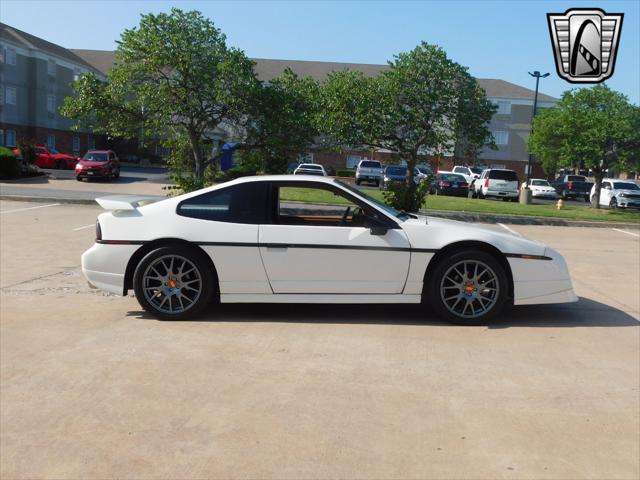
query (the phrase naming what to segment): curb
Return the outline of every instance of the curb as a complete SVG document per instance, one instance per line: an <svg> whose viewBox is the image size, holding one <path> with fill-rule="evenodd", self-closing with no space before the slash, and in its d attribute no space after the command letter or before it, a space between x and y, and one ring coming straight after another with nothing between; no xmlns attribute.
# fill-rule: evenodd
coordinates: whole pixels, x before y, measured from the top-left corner
<svg viewBox="0 0 640 480"><path fill-rule="evenodd" d="M18 201L27 202L46 202L57 203L76 204L93 205L97 205L94 199L76 199L66 198L44 197L23 196L17 195L0 195L0 200Z"/></svg>
<svg viewBox="0 0 640 480"><path fill-rule="evenodd" d="M535 225L581 227L610 228L615 228L622 227L636 230L640 230L640 224L620 222L572 220L550 217L494 214L485 214L479 213L421 209L419 213L433 217L441 218L465 222L486 223L494 224L501 223L520 225ZM81 199L46 197L40 197L13 195L4 195L0 194L0 200L31 202L45 202L90 205L97 205L94 199ZM294 201L290 201L287 203L299 203Z"/></svg>
<svg viewBox="0 0 640 480"><path fill-rule="evenodd" d="M521 215L488 214L469 212L463 212L436 210L421 209L419 213L430 216L466 222L487 223L502 223L520 225L537 225L556 226L579 227L613 228L620 227L635 229L640 229L640 224L623 222L594 221L582 220L573 220L554 217L527 216Z"/></svg>

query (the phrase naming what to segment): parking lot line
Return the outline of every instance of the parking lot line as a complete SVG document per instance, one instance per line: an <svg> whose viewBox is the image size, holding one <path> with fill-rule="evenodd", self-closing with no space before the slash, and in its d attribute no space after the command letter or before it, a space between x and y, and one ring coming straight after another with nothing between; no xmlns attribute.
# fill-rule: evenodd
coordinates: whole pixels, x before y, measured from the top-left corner
<svg viewBox="0 0 640 480"><path fill-rule="evenodd" d="M501 223L497 223L497 225L498 225L512 234L518 236L522 236L522 235L509 227Z"/></svg>
<svg viewBox="0 0 640 480"><path fill-rule="evenodd" d="M53 203L55 204L50 204L31 207L22 208L9 210L0 211L0 214L11 213L24 211L29 210L44 208L56 206L60 206L60 203Z"/></svg>
<svg viewBox="0 0 640 480"><path fill-rule="evenodd" d="M612 228L612 230L629 235L639 238L640 238L640 234L638 234L620 229L614 228Z"/></svg>
<svg viewBox="0 0 640 480"><path fill-rule="evenodd" d="M95 223L93 223L91 224L79 227L74 228L71 230L76 231L77 231L89 228L95 226Z"/></svg>

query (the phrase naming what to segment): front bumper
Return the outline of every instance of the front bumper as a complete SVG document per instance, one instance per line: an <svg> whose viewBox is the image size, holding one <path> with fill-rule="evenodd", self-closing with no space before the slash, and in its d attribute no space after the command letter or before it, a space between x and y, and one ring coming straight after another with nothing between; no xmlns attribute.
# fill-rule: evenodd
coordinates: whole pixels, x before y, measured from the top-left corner
<svg viewBox="0 0 640 480"><path fill-rule="evenodd" d="M76 177L79 178L107 178L111 173L112 172L106 171L80 171L76 170Z"/></svg>
<svg viewBox="0 0 640 480"><path fill-rule="evenodd" d="M618 202L618 206L622 208L640 208L640 199L632 198L620 197L619 196L617 200Z"/></svg>
<svg viewBox="0 0 640 480"><path fill-rule="evenodd" d="M547 247L544 255L552 260L536 260L517 258L508 258L514 281L514 305L565 303L577 302L578 298L574 292L566 261L559 252Z"/></svg>

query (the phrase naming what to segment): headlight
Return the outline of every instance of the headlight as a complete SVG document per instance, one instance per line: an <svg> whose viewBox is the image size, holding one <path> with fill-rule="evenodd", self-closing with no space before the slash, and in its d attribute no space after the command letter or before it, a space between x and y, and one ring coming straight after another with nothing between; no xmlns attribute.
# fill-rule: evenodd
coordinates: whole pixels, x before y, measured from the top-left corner
<svg viewBox="0 0 640 480"><path fill-rule="evenodd" d="M625 197L628 195L624 193L620 193L619 196L620 197Z"/></svg>
<svg viewBox="0 0 640 480"><path fill-rule="evenodd" d="M78 170L82 169L82 165L78 164L76 164L75 167L76 170Z"/></svg>

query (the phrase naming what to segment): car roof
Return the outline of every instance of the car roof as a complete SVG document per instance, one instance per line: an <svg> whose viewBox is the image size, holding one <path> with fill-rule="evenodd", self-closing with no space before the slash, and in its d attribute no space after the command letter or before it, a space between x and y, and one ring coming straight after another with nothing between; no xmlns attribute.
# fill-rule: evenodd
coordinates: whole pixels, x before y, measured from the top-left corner
<svg viewBox="0 0 640 480"><path fill-rule="evenodd" d="M303 163L299 165L299 167L312 166L318 167L322 167L323 166L319 164L309 163Z"/></svg>
<svg viewBox="0 0 640 480"><path fill-rule="evenodd" d="M112 151L110 150L97 150L93 149L95 150L89 150L85 153L108 153Z"/></svg>

